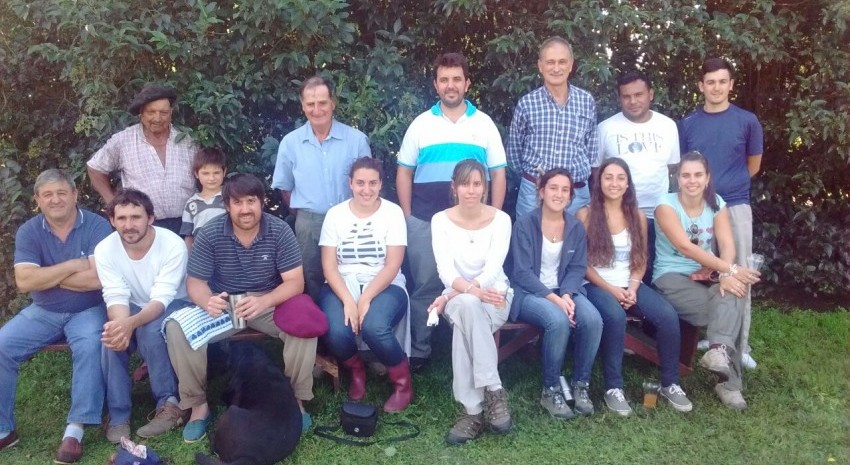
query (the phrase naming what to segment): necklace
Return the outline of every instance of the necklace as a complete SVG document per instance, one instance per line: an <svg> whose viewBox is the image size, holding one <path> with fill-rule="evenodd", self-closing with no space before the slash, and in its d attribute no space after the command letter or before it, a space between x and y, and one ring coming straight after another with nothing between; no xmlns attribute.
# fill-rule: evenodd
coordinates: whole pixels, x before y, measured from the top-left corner
<svg viewBox="0 0 850 465"><path fill-rule="evenodd" d="M474 231L469 230L465 230L467 235L469 239L469 243L472 244L476 241L475 240Z"/></svg>
<svg viewBox="0 0 850 465"><path fill-rule="evenodd" d="M557 243L559 239L558 235L553 235L550 240L547 236L547 239L549 239L551 243Z"/></svg>

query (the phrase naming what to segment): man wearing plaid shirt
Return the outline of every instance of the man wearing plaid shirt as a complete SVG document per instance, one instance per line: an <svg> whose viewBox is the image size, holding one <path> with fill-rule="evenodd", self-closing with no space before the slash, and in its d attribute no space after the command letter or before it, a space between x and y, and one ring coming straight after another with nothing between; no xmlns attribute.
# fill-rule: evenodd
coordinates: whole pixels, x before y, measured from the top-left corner
<svg viewBox="0 0 850 465"><path fill-rule="evenodd" d="M104 204L108 204L116 193L110 182L110 173L119 171L122 188L132 188L144 192L153 203L155 220L154 225L168 229L178 235L182 222L182 215L186 202L195 192L195 181L192 163L197 148L189 136L176 130L171 123L174 102L177 96L173 89L156 85L148 85L137 94L128 109L131 114L139 117L139 123L129 127L111 136L104 146L94 154L87 164L87 171L93 187L103 198Z"/></svg>
<svg viewBox="0 0 850 465"><path fill-rule="evenodd" d="M538 206L537 179L541 174L555 167L565 168L570 172L573 180L574 196L568 210L571 215L589 202L589 191L587 183L591 173L591 163L598 155L597 117L594 99L588 92L570 84L568 80L574 64L574 58L570 44L565 39L555 36L544 41L539 52L538 68L545 85L521 97L515 109L506 148L508 165L522 176L516 207L517 218L531 211Z"/></svg>

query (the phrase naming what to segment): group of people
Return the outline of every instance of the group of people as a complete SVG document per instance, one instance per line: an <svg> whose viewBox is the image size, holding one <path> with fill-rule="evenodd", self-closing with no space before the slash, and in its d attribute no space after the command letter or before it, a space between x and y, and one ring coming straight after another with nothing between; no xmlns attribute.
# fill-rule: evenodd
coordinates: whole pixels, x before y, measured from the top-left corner
<svg viewBox="0 0 850 465"><path fill-rule="evenodd" d="M458 53L444 53L434 62L434 86L440 100L412 121L397 154L397 204L381 197L383 165L373 158L365 134L336 120L334 84L323 75L304 80L299 93L306 123L281 139L271 185L295 217L294 231L280 218L264 212L265 185L253 174L226 175L226 159L219 149L200 149L170 124L177 93L155 84L142 89L129 108L140 122L114 135L87 163L93 188L102 196L109 221L77 206L75 182L60 170L46 170L35 180L35 201L42 212L21 226L16 237L15 278L20 291L31 293L33 302L0 329L0 450L18 443L13 412L18 366L47 344L65 338L73 354L71 409L55 463L75 463L82 455L83 424L100 424L104 401L109 415L106 434L112 443L131 435L130 353L138 349L147 367L157 408L147 424L135 430L138 437L152 437L182 425L186 443L203 439L212 414L206 398L207 347L242 330L236 322L282 340L284 367L308 429L312 420L302 404L312 398L312 371L319 341L350 372L349 398L362 401L366 394L366 355L383 365L394 390L383 406L386 412L402 411L414 400L413 375L429 363L436 314L452 327L453 395L464 411L445 438L451 444L463 444L488 430L506 434L514 425L498 369L498 349L492 335L509 319L539 327L543 378L540 405L555 418L566 419L595 412L589 393L592 364L601 346L606 407L623 416L631 414L621 375L627 313L642 317L656 328L662 395L678 412L693 408L678 379L679 319L707 328L707 351L699 363L720 378L714 390L726 407L744 409L742 366L756 364L749 354L749 290L760 274L746 265L752 239L748 181L759 170L763 137L756 117L728 101L734 81L732 66L722 58L705 60L699 85L706 103L678 124L650 109L654 90L643 73L629 72L617 81L622 112L598 124L593 96L568 82L575 61L568 41L554 36L541 44L538 65L544 85L519 99L505 147L493 120L465 98L471 84L467 60ZM515 222L501 210L506 197L508 165L521 176ZM561 375L571 335L573 367L570 383ZM114 189L109 175L119 172L123 188ZM671 174L678 182L678 192L668 193Z"/></svg>

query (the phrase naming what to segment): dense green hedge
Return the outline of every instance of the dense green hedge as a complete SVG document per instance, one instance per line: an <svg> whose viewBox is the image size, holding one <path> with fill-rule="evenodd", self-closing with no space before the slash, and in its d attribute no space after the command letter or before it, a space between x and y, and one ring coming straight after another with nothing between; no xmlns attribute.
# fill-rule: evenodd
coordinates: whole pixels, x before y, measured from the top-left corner
<svg viewBox="0 0 850 465"><path fill-rule="evenodd" d="M696 70L705 56L724 55L738 66L735 101L758 114L766 129L764 170L755 183L756 249L768 255L770 281L816 294L839 295L850 289L850 219L847 184L850 174L850 131L847 114L850 103L849 3L824 1L733 1L636 0L631 2L466 0L251 0L240 2L93 0L7 0L0 4L0 269L0 299L15 297L11 270L14 230L32 212L31 185L38 172L48 167L66 167L79 177L85 205L98 206L84 175L84 162L111 134L133 122L125 107L145 82L167 82L181 93L175 121L204 145L222 145L231 157L231 168L270 176L279 138L304 120L297 102L298 81L317 72L329 73L339 86L339 118L367 132L374 153L390 165L408 123L435 100L428 64L442 51L462 51L472 61L472 99L505 130L518 97L540 83L536 71L536 49L541 40L556 33L573 41L578 64L572 81L588 89L599 100L600 120L618 111L614 83L618 72L636 67L647 71L656 82L656 108L677 119L697 106Z"/></svg>

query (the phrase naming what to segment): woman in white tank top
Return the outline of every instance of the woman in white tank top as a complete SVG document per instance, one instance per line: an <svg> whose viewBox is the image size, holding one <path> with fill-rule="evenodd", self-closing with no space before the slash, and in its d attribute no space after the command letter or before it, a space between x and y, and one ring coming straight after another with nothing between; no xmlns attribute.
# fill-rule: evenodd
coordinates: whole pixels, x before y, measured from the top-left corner
<svg viewBox="0 0 850 465"><path fill-rule="evenodd" d="M622 369L627 312L640 316L657 328L656 337L661 369L661 394L677 411L686 412L692 410L692 404L679 385L678 368L680 345L680 332L678 316L672 306L654 290L640 281L647 267L647 219L637 206L634 184L627 164L621 158L611 158L602 163L592 186L590 204L578 212L577 216L586 227L588 238L587 296L602 316L603 328L600 348L605 386L604 402L609 409L622 416L630 415L632 410L625 396Z"/></svg>

